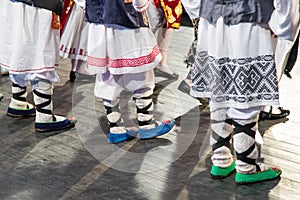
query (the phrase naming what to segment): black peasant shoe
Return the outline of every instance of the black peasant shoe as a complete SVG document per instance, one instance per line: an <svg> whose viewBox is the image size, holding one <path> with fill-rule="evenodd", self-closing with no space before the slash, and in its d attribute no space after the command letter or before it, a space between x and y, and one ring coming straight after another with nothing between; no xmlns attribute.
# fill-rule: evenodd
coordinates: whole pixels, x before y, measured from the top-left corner
<svg viewBox="0 0 300 200"><path fill-rule="evenodd" d="M182 80L177 89L184 93L189 94L190 94L190 85L184 80Z"/></svg>
<svg viewBox="0 0 300 200"><path fill-rule="evenodd" d="M77 73L73 71L71 71L69 76L70 82L74 82L77 76Z"/></svg>
<svg viewBox="0 0 300 200"><path fill-rule="evenodd" d="M272 113L273 108L271 105L269 112L261 111L259 115L259 121L270 120L274 120L281 119L287 117L290 113L291 112L287 109L283 109L282 107L278 107L278 108L280 111L280 113L276 114Z"/></svg>
<svg viewBox="0 0 300 200"><path fill-rule="evenodd" d="M178 74L173 72L172 74L165 72L157 68L154 68L154 73L156 77L162 77L172 80L177 80L179 76Z"/></svg>

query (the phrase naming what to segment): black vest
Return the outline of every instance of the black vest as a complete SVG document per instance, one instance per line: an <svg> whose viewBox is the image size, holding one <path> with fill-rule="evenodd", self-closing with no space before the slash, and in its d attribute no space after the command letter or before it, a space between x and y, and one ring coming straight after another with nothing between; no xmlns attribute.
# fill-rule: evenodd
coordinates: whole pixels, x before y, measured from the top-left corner
<svg viewBox="0 0 300 200"><path fill-rule="evenodd" d="M28 5L40 8L42 8L53 11L54 12L59 15L61 15L63 6L63 0L13 0L15 1L24 3Z"/></svg>
<svg viewBox="0 0 300 200"><path fill-rule="evenodd" d="M270 20L270 18L273 11L274 11L273 0L202 0L200 10L200 17L207 19L210 23L216 23L219 17L223 17L225 25L232 25L237 24L241 22L266 23Z"/></svg>
<svg viewBox="0 0 300 200"><path fill-rule="evenodd" d="M88 22L99 24L114 24L124 26L129 28L133 28L146 27L147 25L144 20L143 15L142 13L136 11L133 6L132 3L127 3L125 4L123 0L86 0L86 17Z"/></svg>

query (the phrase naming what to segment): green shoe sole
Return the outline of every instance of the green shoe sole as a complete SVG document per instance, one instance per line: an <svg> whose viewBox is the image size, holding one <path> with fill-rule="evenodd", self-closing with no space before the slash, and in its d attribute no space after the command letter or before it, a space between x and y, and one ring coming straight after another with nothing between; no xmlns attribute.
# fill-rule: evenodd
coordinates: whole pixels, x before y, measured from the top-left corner
<svg viewBox="0 0 300 200"><path fill-rule="evenodd" d="M276 168L271 168L267 170L251 174L246 174L238 173L237 171L235 179L236 183L236 184L241 185L256 183L262 182L269 181L273 180L277 178L281 175L282 171L280 169Z"/></svg>
<svg viewBox="0 0 300 200"><path fill-rule="evenodd" d="M224 168L218 167L213 165L211 169L211 177L214 179L222 179L227 177L232 174L235 170L235 162L233 161L231 165L231 166Z"/></svg>

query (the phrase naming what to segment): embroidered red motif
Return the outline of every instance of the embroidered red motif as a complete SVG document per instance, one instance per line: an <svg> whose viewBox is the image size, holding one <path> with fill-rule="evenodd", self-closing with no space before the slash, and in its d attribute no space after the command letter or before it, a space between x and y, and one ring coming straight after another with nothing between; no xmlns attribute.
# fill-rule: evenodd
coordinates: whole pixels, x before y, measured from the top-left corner
<svg viewBox="0 0 300 200"><path fill-rule="evenodd" d="M153 49L151 53L147 55L136 58L132 58L112 59L108 58L110 57L104 58L97 58L89 56L88 57L88 65L99 67L104 67L108 66L112 68L132 67L137 67L143 65L148 64L154 61L156 57L160 52L158 46L156 45Z"/></svg>

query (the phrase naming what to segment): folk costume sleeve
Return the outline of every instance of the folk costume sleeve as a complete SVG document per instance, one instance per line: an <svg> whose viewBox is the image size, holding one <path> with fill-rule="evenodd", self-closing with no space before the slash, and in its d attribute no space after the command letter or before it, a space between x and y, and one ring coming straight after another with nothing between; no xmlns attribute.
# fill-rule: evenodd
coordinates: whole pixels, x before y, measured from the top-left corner
<svg viewBox="0 0 300 200"><path fill-rule="evenodd" d="M85 5L86 1L84 0L74 0L76 4L80 6L81 8L85 8Z"/></svg>
<svg viewBox="0 0 300 200"><path fill-rule="evenodd" d="M300 18L299 11L299 3L296 1L275 0L274 0L274 5L275 9L273 13L269 22L269 25L272 30L279 38L292 41L295 37Z"/></svg>
<svg viewBox="0 0 300 200"><path fill-rule="evenodd" d="M180 1L181 0L159 0L159 3L164 12L164 15L166 19L166 28L172 28L179 29L180 25L181 18L182 14L182 5Z"/></svg>
<svg viewBox="0 0 300 200"><path fill-rule="evenodd" d="M133 3L132 1L134 8L137 10L135 11L141 12L145 11L147 9L150 2L150 0L133 0Z"/></svg>
<svg viewBox="0 0 300 200"><path fill-rule="evenodd" d="M64 3L63 9L61 17L61 25L62 29L61 29L62 31L69 17L74 4L74 1L72 0L65 0Z"/></svg>
<svg viewBox="0 0 300 200"><path fill-rule="evenodd" d="M199 13L201 0L181 0L181 2L182 4L189 16L192 20L197 18L199 17Z"/></svg>

